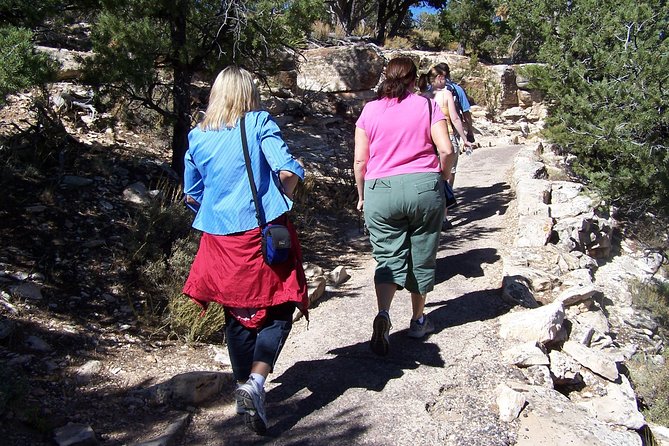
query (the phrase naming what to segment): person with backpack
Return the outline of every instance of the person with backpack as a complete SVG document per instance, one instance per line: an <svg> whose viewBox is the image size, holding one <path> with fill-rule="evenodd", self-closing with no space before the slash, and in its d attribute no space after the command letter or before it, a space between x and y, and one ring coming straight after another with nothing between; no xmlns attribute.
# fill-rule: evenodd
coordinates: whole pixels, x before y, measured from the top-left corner
<svg viewBox="0 0 669 446"><path fill-rule="evenodd" d="M464 89L450 78L450 69L447 63L440 63L433 67L444 73L445 79L445 88L449 90L453 94L456 101L456 108L463 122L467 136L466 140L471 143L475 143L475 138L473 128L473 122L470 109L471 107L466 93Z"/></svg>
<svg viewBox="0 0 669 446"><path fill-rule="evenodd" d="M447 126L453 130L450 133L450 139L453 146L456 157L448 182L453 187L457 167L460 148L463 147L467 150L473 149L473 143L468 140L467 135L464 128L460 103L456 93L451 89L447 88L448 72L443 66L447 64L438 64L433 67L426 73L421 75L418 81L418 86L424 96L433 98L445 116L447 121L451 125ZM447 219L448 211L446 208L442 224L442 232L452 228L452 223Z"/></svg>

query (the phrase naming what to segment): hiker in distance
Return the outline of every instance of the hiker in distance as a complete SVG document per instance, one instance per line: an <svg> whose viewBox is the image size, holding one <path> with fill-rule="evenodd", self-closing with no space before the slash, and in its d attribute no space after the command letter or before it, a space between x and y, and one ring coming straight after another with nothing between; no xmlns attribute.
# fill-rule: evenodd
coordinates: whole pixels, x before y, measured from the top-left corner
<svg viewBox="0 0 669 446"><path fill-rule="evenodd" d="M451 129L450 138L455 155L455 159L448 182L453 188L461 146L469 150L473 149L473 144L467 140L467 135L463 127L462 112L459 108L459 101L456 100L453 89L447 88L447 83L449 72L446 64L438 64L433 67L426 73L420 76L418 82L418 86L421 92L424 96L434 98L437 104L444 114L447 122L447 127ZM452 228L452 223L447 219L448 211L448 207L444 213L442 225L442 231L446 231Z"/></svg>
<svg viewBox="0 0 669 446"><path fill-rule="evenodd" d="M266 111L260 111L259 93L249 72L231 65L219 73L212 87L204 119L189 134L189 148L185 156L184 190L187 204L196 211L192 227L203 232L200 245L183 290L191 299L205 308L212 302L223 305L225 313L225 335L235 378L238 384L235 392L238 414L243 414L247 427L261 435L267 428L264 385L292 328L293 313L296 307L305 313L308 305L307 287L297 235L287 216L292 206L293 192L299 180L304 178L304 169L291 155L277 125ZM291 242L291 248L286 260L279 264L268 265L261 249L262 221L284 225ZM247 136L248 166L241 132Z"/></svg>
<svg viewBox="0 0 669 446"><path fill-rule="evenodd" d="M373 352L384 356L389 352L390 308L396 291L405 288L410 292L413 312L409 324L408 337L421 338L434 331L434 326L424 313L426 295L434 288L436 258L445 203L443 184L449 177L454 160L454 155L444 115L434 102L414 93L417 77L417 69L411 58L402 57L390 60L385 72L385 79L380 86L375 100L365 105L356 123L355 138L354 171L358 195L357 210L363 211L372 246L372 254L377 263L374 276L378 313L373 322L373 331L370 345ZM430 121L430 106L433 111ZM437 157L433 143L437 148Z"/></svg>

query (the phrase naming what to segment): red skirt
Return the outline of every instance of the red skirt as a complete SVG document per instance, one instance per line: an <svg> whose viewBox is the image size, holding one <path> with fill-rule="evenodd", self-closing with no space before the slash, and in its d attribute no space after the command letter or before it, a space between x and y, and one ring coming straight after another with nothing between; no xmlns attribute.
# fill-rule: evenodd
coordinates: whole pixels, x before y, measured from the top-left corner
<svg viewBox="0 0 669 446"><path fill-rule="evenodd" d="M286 219L285 223L290 232L292 247L289 259L280 264L270 266L265 263L261 251L261 235L259 227L245 232L226 235L215 235L203 233L198 250L183 290L185 294L206 309L210 302L215 302L229 308L244 308L261 309L289 302L295 302L300 310L305 314L308 306L307 284L302 264L302 255L296 231L291 223Z"/></svg>

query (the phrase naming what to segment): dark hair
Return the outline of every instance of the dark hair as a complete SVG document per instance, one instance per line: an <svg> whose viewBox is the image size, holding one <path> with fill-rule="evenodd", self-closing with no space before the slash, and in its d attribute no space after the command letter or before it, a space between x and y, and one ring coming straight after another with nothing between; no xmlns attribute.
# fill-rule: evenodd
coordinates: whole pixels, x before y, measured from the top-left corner
<svg viewBox="0 0 669 446"><path fill-rule="evenodd" d="M445 63L441 63L432 67L427 73L421 74L418 81L417 85L422 92L427 91L432 83L436 77L441 75L448 79L450 74L449 66Z"/></svg>
<svg viewBox="0 0 669 446"><path fill-rule="evenodd" d="M447 79L450 79L450 69L447 63L440 63L431 68L434 70L438 70L439 72L438 74L444 75Z"/></svg>
<svg viewBox="0 0 669 446"><path fill-rule="evenodd" d="M377 98L397 98L401 101L409 94L409 85L416 81L417 69L413 60L407 57L400 57L391 60L386 68L385 75L385 79L380 86L377 93Z"/></svg>

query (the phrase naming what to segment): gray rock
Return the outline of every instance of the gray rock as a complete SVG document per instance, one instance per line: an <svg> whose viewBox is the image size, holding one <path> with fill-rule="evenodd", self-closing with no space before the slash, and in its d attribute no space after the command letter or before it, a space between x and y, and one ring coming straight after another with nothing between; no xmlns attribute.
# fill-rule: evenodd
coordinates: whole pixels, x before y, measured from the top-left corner
<svg viewBox="0 0 669 446"><path fill-rule="evenodd" d="M14 320L4 318L0 320L0 341L9 338L14 332L16 328L16 324Z"/></svg>
<svg viewBox="0 0 669 446"><path fill-rule="evenodd" d="M90 185L94 182L92 179L76 176L68 175L64 175L61 181L61 186L67 188L78 188L85 187Z"/></svg>
<svg viewBox="0 0 669 446"><path fill-rule="evenodd" d="M328 281L336 286L340 285L350 278L350 276L348 272L344 266L338 266L328 274Z"/></svg>
<svg viewBox="0 0 669 446"><path fill-rule="evenodd" d="M550 365L550 369L554 382L555 386L574 385L579 384L583 382L583 378L580 372L581 368L580 364L568 355L556 350L554 350L549 353Z"/></svg>
<svg viewBox="0 0 669 446"><path fill-rule="evenodd" d="M554 384L549 367L542 365L535 365L522 369L522 372L525 377L530 385L539 386L547 388L553 389Z"/></svg>
<svg viewBox="0 0 669 446"><path fill-rule="evenodd" d="M29 336L25 341L26 347L33 351L38 352L48 352L52 350L52 347L46 342L40 338L36 336Z"/></svg>
<svg viewBox="0 0 669 446"><path fill-rule="evenodd" d="M372 89L377 85L385 67L385 59L373 45L357 45L358 46L322 48L308 50L304 51L304 59L300 65L297 77L297 84L300 89L313 91L336 92L358 91Z"/></svg>
<svg viewBox="0 0 669 446"><path fill-rule="evenodd" d="M526 386L526 395L528 406L519 418L518 438L515 446L562 445L597 446L642 446L641 439L636 432L610 426L604 422L591 415L588 410L573 403L567 398L556 391L536 386Z"/></svg>
<svg viewBox="0 0 669 446"><path fill-rule="evenodd" d="M567 288L561 291L555 300L562 302L566 306L572 306L589 300L599 292L594 285L579 285Z"/></svg>
<svg viewBox="0 0 669 446"><path fill-rule="evenodd" d="M502 356L507 363L521 367L527 367L537 365L546 365L550 364L549 359L541 346L535 342L527 342L515 346L503 351Z"/></svg>
<svg viewBox="0 0 669 446"><path fill-rule="evenodd" d="M513 305L519 305L528 308L536 308L539 306L531 290L530 281L521 275L503 276L502 293L502 298L504 301Z"/></svg>
<svg viewBox="0 0 669 446"><path fill-rule="evenodd" d="M191 405L195 406L218 397L222 389L227 385L231 385L234 380L231 373L207 372L190 372L177 375L165 382L151 387L140 392L145 396L150 404L154 405L173 404L180 407Z"/></svg>
<svg viewBox="0 0 669 446"><path fill-rule="evenodd" d="M32 283L24 283L17 285L10 288L10 292L12 296L19 299L32 300L42 300L43 297L41 291L40 287Z"/></svg>
<svg viewBox="0 0 669 446"><path fill-rule="evenodd" d="M182 414L175 421L170 423L161 435L151 440L139 443L135 443L134 446L175 446L179 444L179 440L183 435L191 420L192 416L191 414Z"/></svg>
<svg viewBox="0 0 669 446"><path fill-rule="evenodd" d="M57 429L54 432L54 439L58 446L94 446L99 444L97 439L93 430L89 425L76 423L68 423L67 425Z"/></svg>
<svg viewBox="0 0 669 446"><path fill-rule="evenodd" d="M75 373L75 381L79 384L85 384L89 382L92 378L102 370L102 362L97 360L90 360L78 368Z"/></svg>

